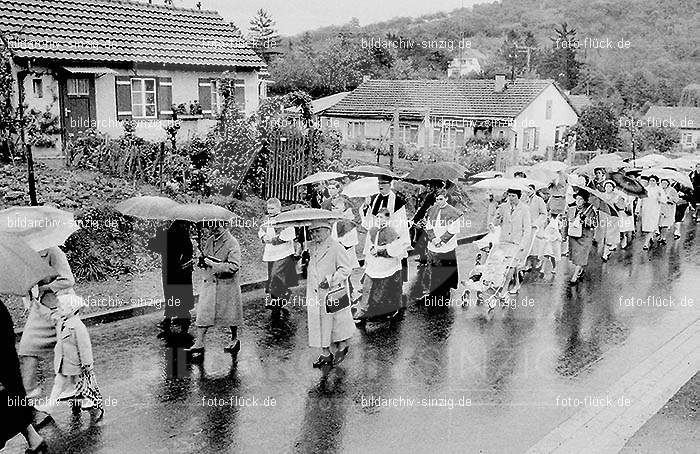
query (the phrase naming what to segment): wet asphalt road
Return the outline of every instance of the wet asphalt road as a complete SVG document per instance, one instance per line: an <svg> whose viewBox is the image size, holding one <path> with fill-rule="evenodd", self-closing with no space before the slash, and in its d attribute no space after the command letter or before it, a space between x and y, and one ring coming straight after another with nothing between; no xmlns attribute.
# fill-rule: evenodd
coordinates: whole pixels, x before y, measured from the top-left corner
<svg viewBox="0 0 700 454"><path fill-rule="evenodd" d="M55 453L98 453L403 452L523 452L580 408L561 404L568 398L600 397L617 379L700 316L700 227L686 224L683 239L646 254L637 241L631 250L618 252L606 265L594 258L582 282L572 288L563 272L551 283L527 283L508 307L500 307L489 316L471 307L428 308L413 304L400 324L374 323L353 337L349 356L341 366L325 372L310 367L319 352L307 347L305 308L295 307L281 324L273 327L263 306L261 291L246 295L246 322L241 332L242 350L236 365L222 350L226 340L222 331L212 338L203 367L186 364L183 352L167 348L154 337L157 313L91 328L98 377L107 406L105 420L94 427L84 420L74 420L65 406L56 414L56 423L41 430ZM675 307L629 307L630 299L674 298ZM474 259L471 245L459 250L465 271ZM409 291L419 292L421 275L415 275ZM18 440L8 452L20 452ZM694 307L682 306L691 297ZM563 269L572 272L564 259Z"/></svg>

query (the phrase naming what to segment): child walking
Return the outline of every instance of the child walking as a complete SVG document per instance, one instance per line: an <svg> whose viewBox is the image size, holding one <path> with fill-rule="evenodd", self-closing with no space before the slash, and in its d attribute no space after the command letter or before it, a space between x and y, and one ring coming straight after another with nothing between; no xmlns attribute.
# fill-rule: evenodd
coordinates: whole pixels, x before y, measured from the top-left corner
<svg viewBox="0 0 700 454"><path fill-rule="evenodd" d="M72 294L58 296L57 341L54 353L54 369L56 375L49 402L49 406L54 406L60 401L71 401L74 412L81 410L89 411L95 422L101 420L104 414L102 398L96 380L93 369L93 355L91 342L87 328L77 314L84 304L82 297Z"/></svg>

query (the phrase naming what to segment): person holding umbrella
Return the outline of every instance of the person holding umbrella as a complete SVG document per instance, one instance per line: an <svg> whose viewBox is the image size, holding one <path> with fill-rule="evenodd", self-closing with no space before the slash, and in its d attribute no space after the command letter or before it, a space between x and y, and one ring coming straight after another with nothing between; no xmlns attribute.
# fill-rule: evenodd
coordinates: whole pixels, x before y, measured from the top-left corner
<svg viewBox="0 0 700 454"><path fill-rule="evenodd" d="M574 195L575 200L574 204L569 206L568 211L568 218L567 231L569 239L569 258L576 268L570 280L571 283L576 283L580 278L583 272L584 268L588 263L588 258L592 247L594 232L598 223L598 212L589 201L590 196L588 192L582 189L578 189Z"/></svg>
<svg viewBox="0 0 700 454"><path fill-rule="evenodd" d="M650 175L647 177L641 176L642 181L646 182L647 197L640 199L640 203L637 206L638 213L641 217L641 229L644 236L644 242L643 249L648 250L651 246L655 236L659 231L659 225L661 214L661 206L667 202L667 197L665 193L658 184L659 178L655 175Z"/></svg>
<svg viewBox="0 0 700 454"><path fill-rule="evenodd" d="M430 297L435 298L441 298L445 300L449 300L451 288L457 288L459 282L456 252L457 242L457 235L459 234L462 220L462 213L448 203L449 197L446 189L439 189L436 194L436 203L428 211L425 230L428 237L428 244L427 248L431 259L430 268Z"/></svg>
<svg viewBox="0 0 700 454"><path fill-rule="evenodd" d="M501 226L499 243L509 249L510 263L503 288L512 294L518 293L520 286L519 269L523 267L528 254L532 236L532 227L529 206L521 200L523 189L511 187L507 191L507 201L500 205L494 224Z"/></svg>
<svg viewBox="0 0 700 454"><path fill-rule="evenodd" d="M264 244L263 261L267 263L268 279L266 290L269 299L266 303L266 307L272 310L273 319L279 318L280 312L288 300L291 293L290 288L298 285L298 278L296 270L294 241L297 235L293 227L277 229L269 224L281 211L282 205L280 200L276 198L270 198L266 204L268 216L267 220L260 227L258 235Z"/></svg>
<svg viewBox="0 0 700 454"><path fill-rule="evenodd" d="M352 266L345 248L331 237L331 222L326 220L315 220L309 225L310 241L309 247L310 259L307 274L306 298L309 346L322 349L322 353L313 365L315 367L332 366L343 361L350 350L346 341L351 338L355 329L350 307L350 298L348 286L348 279L352 270Z"/></svg>
<svg viewBox="0 0 700 454"><path fill-rule="evenodd" d="M690 173L689 177L693 186L692 191L691 203L694 210L693 221L700 221L700 162L697 162L694 170Z"/></svg>
<svg viewBox="0 0 700 454"><path fill-rule="evenodd" d="M205 337L210 328L217 326L230 328L231 342L223 349L235 358L240 350L240 342L238 338L238 327L243 323L243 315L239 274L241 263L241 252L240 245L227 228L227 222L219 220L210 222L211 233L203 249L203 254L199 259L199 265L204 271L204 277L200 292L196 318L197 334L195 341L191 348L186 350L192 359L199 362L203 360L205 349Z"/></svg>
<svg viewBox="0 0 700 454"><path fill-rule="evenodd" d="M29 446L25 452L31 454L42 454L47 452L48 446L32 425L33 417L32 407L26 402L27 398L20 369L20 362L15 345L14 323L4 301L0 298L0 365L0 421L0 449L4 448L7 441L21 433ZM56 274L32 249L22 241L7 235L0 235L0 268L4 269L0 277L0 294L24 295L39 281L48 281Z"/></svg>
<svg viewBox="0 0 700 454"><path fill-rule="evenodd" d="M600 222L604 231L603 240L603 252L601 257L603 262L607 262L612 252L615 251L620 243L620 223L619 216L610 215L600 210L599 215ZM618 212L624 209L625 203L620 192L617 190L616 183L611 180L606 180L604 184L605 192L603 193L605 201L616 208Z"/></svg>
<svg viewBox="0 0 700 454"><path fill-rule="evenodd" d="M161 330L157 338L166 339L173 339L173 333L170 327L174 325L179 327L178 336L183 339L187 338L191 321L190 310L194 307L193 284L193 246L190 236L190 222L182 220L174 220L167 229L159 229L155 237L150 240L148 245L151 250L161 255L161 265L162 283L165 303L164 318L157 325Z"/></svg>

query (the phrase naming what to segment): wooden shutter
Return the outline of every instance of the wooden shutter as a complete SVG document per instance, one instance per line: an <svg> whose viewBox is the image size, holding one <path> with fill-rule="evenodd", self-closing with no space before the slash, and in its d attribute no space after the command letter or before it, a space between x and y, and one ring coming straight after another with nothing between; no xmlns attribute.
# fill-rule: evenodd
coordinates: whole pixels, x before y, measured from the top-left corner
<svg viewBox="0 0 700 454"><path fill-rule="evenodd" d="M523 150L527 150L529 148L530 142L530 136L531 128L524 128L523 131L523 147L522 145Z"/></svg>
<svg viewBox="0 0 700 454"><path fill-rule="evenodd" d="M234 91L235 101L240 111L245 111L246 107L245 86L245 81L241 79L234 80Z"/></svg>
<svg viewBox="0 0 700 454"><path fill-rule="evenodd" d="M131 81L129 76L116 76L116 100L117 120L127 120L132 118L131 87Z"/></svg>
<svg viewBox="0 0 700 454"><path fill-rule="evenodd" d="M202 107L202 113L206 116L212 116L211 91L211 78L200 78L198 83L199 95L198 97L200 106Z"/></svg>
<svg viewBox="0 0 700 454"><path fill-rule="evenodd" d="M157 90L158 96L158 110L159 108L158 117L160 119L173 119L172 102L172 78L168 77L161 77L156 80L158 80L158 86Z"/></svg>
<svg viewBox="0 0 700 454"><path fill-rule="evenodd" d="M533 128L534 132L534 145L533 149L536 150L540 149L539 148L539 128Z"/></svg>

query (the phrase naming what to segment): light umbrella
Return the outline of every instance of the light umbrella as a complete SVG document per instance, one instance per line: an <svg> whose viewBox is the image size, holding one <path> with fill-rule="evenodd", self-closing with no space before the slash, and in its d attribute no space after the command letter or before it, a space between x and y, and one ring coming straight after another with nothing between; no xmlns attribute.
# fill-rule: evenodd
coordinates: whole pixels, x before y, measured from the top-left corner
<svg viewBox="0 0 700 454"><path fill-rule="evenodd" d="M393 179L399 177L388 169L379 166L371 165L360 165L347 170L348 175L349 174L366 177L376 177L383 176L388 177Z"/></svg>
<svg viewBox="0 0 700 454"><path fill-rule="evenodd" d="M274 226L306 226L310 225L315 221L331 221L345 219L343 213L321 209L309 208L302 208L283 212L274 217L274 219L270 221L269 225Z"/></svg>
<svg viewBox="0 0 700 454"><path fill-rule="evenodd" d="M343 188L342 193L344 195L351 198L364 198L379 193L378 182L378 177L363 177L349 183Z"/></svg>
<svg viewBox="0 0 700 454"><path fill-rule="evenodd" d="M534 184L536 189L540 189L546 186L544 183L526 178L509 178L501 177L496 178L481 180L470 187L478 189L500 190L504 191L510 189L517 189L523 191L530 191L529 185Z"/></svg>
<svg viewBox="0 0 700 454"><path fill-rule="evenodd" d="M665 179L669 180L674 181L688 188L692 188L693 186L689 176L677 171L669 169L663 168L653 168L642 171L641 176L649 176L654 175L661 179Z"/></svg>
<svg viewBox="0 0 700 454"><path fill-rule="evenodd" d="M641 168L650 167L658 167L668 165L671 160L667 157L659 154L652 153L652 154L647 155L633 161L633 165L636 167L643 167Z"/></svg>
<svg viewBox="0 0 700 454"><path fill-rule="evenodd" d="M49 206L30 206L28 207L13 207L0 211L0 233L4 233L19 237L31 248L38 251L63 244L79 227L74 218L73 213Z"/></svg>
<svg viewBox="0 0 700 454"><path fill-rule="evenodd" d="M115 207L116 210L125 215L150 220L165 220L169 219L169 212L173 207L178 205L178 202L166 197L156 196L135 196L118 203Z"/></svg>
<svg viewBox="0 0 700 454"><path fill-rule="evenodd" d="M593 165L598 165L598 167L605 167L605 165L611 163L615 164L620 163L620 168L626 164L623 161L622 157L615 153L607 153L605 154L601 154L596 156L589 161L588 164Z"/></svg>
<svg viewBox="0 0 700 454"><path fill-rule="evenodd" d="M38 253L23 241L14 236L2 233L0 236L0 268L3 270L0 274L0 294L10 294L23 296L27 294L31 288L39 282L45 279L57 276L57 273L42 260Z"/></svg>
<svg viewBox="0 0 700 454"><path fill-rule="evenodd" d="M681 171L685 171L689 172L695 168L697 161L692 160L684 157L673 159L671 160L665 165L662 166L666 168L670 168Z"/></svg>
<svg viewBox="0 0 700 454"><path fill-rule="evenodd" d="M582 174L593 175L595 170L595 169L602 168L606 170L606 172L617 171L627 165L624 161L611 159L606 162L600 161L596 163L590 163L575 167L573 172L580 175Z"/></svg>
<svg viewBox="0 0 700 454"><path fill-rule="evenodd" d="M513 178L516 172L524 172L528 179L537 180L545 184L545 185L550 183L554 181L557 177L556 172L541 168L537 168L533 166L513 166L508 168L504 176Z"/></svg>
<svg viewBox="0 0 700 454"><path fill-rule="evenodd" d="M179 204L171 208L168 212L169 219L176 220L183 220L193 222L220 221L230 221L241 217L226 209L217 205L205 203L189 203L185 204Z"/></svg>
<svg viewBox="0 0 700 454"><path fill-rule="evenodd" d="M417 182L419 183L433 181L445 181L463 179L467 170L463 166L456 162L433 162L435 163L421 164L417 166L407 175L403 179L410 182Z"/></svg>
<svg viewBox="0 0 700 454"><path fill-rule="evenodd" d="M572 184L571 187L575 190L585 192L594 198L594 202L596 202L591 204L599 210L604 212L612 216L618 216L618 212L616 208L611 204L605 200L604 194L594 189L584 186L576 184Z"/></svg>
<svg viewBox="0 0 700 454"><path fill-rule="evenodd" d="M320 171L322 172L317 172L299 181L299 182L294 185L298 186L317 183L323 181L338 179L346 176L346 174L337 172L332 172Z"/></svg>
<svg viewBox="0 0 700 454"><path fill-rule="evenodd" d="M543 169L546 171L555 172L559 172L565 170L569 167L565 162L559 161L544 161L533 165L533 168Z"/></svg>
<svg viewBox="0 0 700 454"><path fill-rule="evenodd" d="M488 170L486 171L480 172L476 174L469 176L470 179L489 179L493 178L502 177L504 176L503 172L492 170Z"/></svg>

